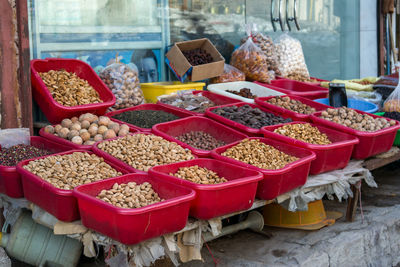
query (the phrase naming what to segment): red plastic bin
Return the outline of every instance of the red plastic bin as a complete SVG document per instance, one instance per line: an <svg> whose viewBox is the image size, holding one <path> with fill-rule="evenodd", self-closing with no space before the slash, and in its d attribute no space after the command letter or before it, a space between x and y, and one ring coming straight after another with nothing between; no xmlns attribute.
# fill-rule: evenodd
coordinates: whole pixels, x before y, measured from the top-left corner
<svg viewBox="0 0 400 267"><path fill-rule="evenodd" d="M207 98L217 105L217 106L222 105L230 104L240 102L240 100L235 99L221 95L208 91L202 91L196 90L191 93L195 95L200 95L205 97ZM171 105L162 103L158 100L157 104L165 106L171 106L180 110L185 110L183 111L189 112L194 116L205 116L205 113L203 113L195 112L176 107L175 107Z"/></svg>
<svg viewBox="0 0 400 267"><path fill-rule="evenodd" d="M105 152L98 148L98 144L105 141L101 141L96 143L92 146L92 151L97 155L104 158L104 159L109 161L122 168L132 173L148 174L147 173L147 172L140 170L136 169L133 167L113 156ZM140 132L134 134L142 134L149 135L152 133L147 133ZM108 141L120 138L124 138L122 137L117 137L112 139L106 140ZM192 153L193 157L196 158L198 157Z"/></svg>
<svg viewBox="0 0 400 267"><path fill-rule="evenodd" d="M321 78L310 77L310 79L313 79L317 81L318 82L302 82L306 84L315 85L319 86L321 82L326 82L329 80L319 79ZM291 80L293 79L283 78L285 77L276 76L275 78L278 80L279 79ZM295 79L294 81L296 81Z"/></svg>
<svg viewBox="0 0 400 267"><path fill-rule="evenodd" d="M70 141L60 137L53 134L48 133L44 131L44 127L39 130L39 135L47 139L60 144L67 145L73 149L87 150L91 150L91 149L93 145L83 145L76 144ZM128 132L133 133L137 132L139 131L130 128Z"/></svg>
<svg viewBox="0 0 400 267"><path fill-rule="evenodd" d="M22 198L24 195L23 191L21 175L17 171L17 166L4 166L0 165L0 193L6 194L8 196L14 198ZM73 149L71 147L48 140L42 137L35 136L31 136L30 140L30 144L35 147L48 150L51 152L57 153L67 151Z"/></svg>
<svg viewBox="0 0 400 267"><path fill-rule="evenodd" d="M167 140L174 142L185 148L191 149L192 153L200 157L209 157L212 151L208 150L198 149L176 139L176 137L188 132L193 131L201 131L207 133L211 135L217 139L223 141L227 144L232 143L248 137L244 134L224 125L210 119L202 117L194 116L178 120L159 124L155 125L152 130L155 134L160 136Z"/></svg>
<svg viewBox="0 0 400 267"><path fill-rule="evenodd" d="M264 137L274 139L313 151L316 155L316 159L311 162L310 173L314 175L325 172L344 168L349 162L354 147L360 140L352 135L336 131L330 128L314 124L311 125L318 128L321 132L326 134L332 144L322 145L311 144L272 132L276 129L286 124L278 125L263 127L262 130ZM305 123L307 122L293 122L288 124L294 124Z"/></svg>
<svg viewBox="0 0 400 267"><path fill-rule="evenodd" d="M73 194L73 190L68 190L57 188L51 184L23 168L26 165L31 161L47 157L48 156L32 159L21 162L17 165L17 170L21 175L24 194L25 198L48 212L60 220L69 222L80 219L77 201ZM106 160L104 161L118 171L122 172L124 174L129 173L126 170ZM71 154L75 152L83 152L93 154L92 152L83 150L73 150L60 153L54 155L60 155Z"/></svg>
<svg viewBox="0 0 400 267"><path fill-rule="evenodd" d="M270 200L274 199L278 196L305 184L309 173L311 163L316 157L314 152L301 148L276 140L254 137L248 139L258 139L265 144L270 145L283 152L296 157L299 159L291 163L280 169L274 170L262 169L252 165L227 157L220 155L228 149L238 144L238 142L213 150L211 154L213 158L250 169L260 171L264 176L263 180L260 181L258 185L256 197L261 199Z"/></svg>
<svg viewBox="0 0 400 267"><path fill-rule="evenodd" d="M144 104L132 107L118 110L110 112L106 114L105 115L109 117L112 121L122 124L126 124L128 125L130 129L142 132L151 132L151 128L142 128L135 125L124 122L113 118L114 115L120 114L127 111L140 110L159 110L167 112L175 115L181 118L192 116L190 112L183 109L179 109L171 106L170 105L150 104Z"/></svg>
<svg viewBox="0 0 400 267"><path fill-rule="evenodd" d="M263 179L263 175L259 172L221 161L213 159L197 159L188 161L154 167L149 170L149 174L160 179L167 181L193 189L196 193L196 197L192 202L190 210L190 216L200 219L205 220L235 212L249 209L253 204L257 188L257 183ZM204 185L195 183L169 175L169 173L175 173L180 167L190 167L195 165L206 168L215 172L221 177L227 178L228 182L217 184Z"/></svg>
<svg viewBox="0 0 400 267"><path fill-rule="evenodd" d="M286 114L280 114L276 112L268 110L255 104L241 102L237 103L220 106L212 107L207 109L206 112L206 116L235 129L239 130L240 132L244 133L249 136L255 136L253 137L262 136L262 134L261 129L259 129L251 128L239 123L228 119L222 116L216 114L211 111L218 108L220 108L230 106L236 106L240 107L245 105L249 105L253 108L258 108L263 111L267 113L271 113L278 116L285 118L289 118L294 119L292 117Z"/></svg>
<svg viewBox="0 0 400 267"><path fill-rule="evenodd" d="M352 158L359 159L363 159L388 151L392 146L398 129L400 129L400 124L397 120L395 125L378 131L372 132L366 132L355 130L351 128L320 118L321 112L318 112L311 115L312 121L320 125L324 126L346 133L353 135L359 139L359 143L353 148ZM390 121L390 119L379 116L361 111L353 109L355 112L362 114L366 114L375 118L383 118Z"/></svg>
<svg viewBox="0 0 400 267"><path fill-rule="evenodd" d="M168 233L178 231L185 227L188 218L190 203L195 197L195 192L189 188L186 188L156 177L152 177L144 174L130 174L79 186L74 189L73 194L78 200L82 223L85 226L112 238L124 244L130 245L138 243L145 240ZM164 201L139 208L131 209L116 207L96 198L102 189L111 189L114 183L126 183L134 182L138 183L149 182Z"/></svg>
<svg viewBox="0 0 400 267"><path fill-rule="evenodd" d="M95 72L89 65L82 61L74 59L50 58L44 60L36 59L31 61L31 71L32 93L34 98L50 123L55 124L61 122L62 119L67 118L71 118L75 116L79 117L82 113L93 113L98 115L102 115L106 113L107 109L115 104L116 99L110 89L106 86ZM71 107L64 106L56 102L48 89L39 75L38 72L47 72L51 70L60 70L64 69L69 72L74 72L81 78L87 80L92 87L99 93L99 96L103 103L99 103L89 104Z"/></svg>
<svg viewBox="0 0 400 267"><path fill-rule="evenodd" d="M295 95L299 96L313 100L313 99L324 98L328 97L329 90L323 87L319 86L292 80L286 79L280 79L276 80L272 80L270 84L263 83L259 82L254 82L260 85L273 89L289 95Z"/></svg>
<svg viewBox="0 0 400 267"><path fill-rule="evenodd" d="M260 97L255 99L255 103L263 107L281 114L287 114L289 115L297 121L302 121L309 122L311 121L310 116L311 115L298 113L266 102L264 102L270 99L275 97L276 96L271 96L269 97ZM316 109L316 111L322 111L326 109L331 107L314 101L309 99L297 96L291 95L285 95L291 99L297 100L307 105Z"/></svg>

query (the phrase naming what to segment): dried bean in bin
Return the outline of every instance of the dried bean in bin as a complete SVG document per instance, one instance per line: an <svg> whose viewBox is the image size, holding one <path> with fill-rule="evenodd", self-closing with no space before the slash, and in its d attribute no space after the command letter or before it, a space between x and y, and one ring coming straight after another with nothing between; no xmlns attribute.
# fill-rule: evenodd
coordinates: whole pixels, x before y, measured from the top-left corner
<svg viewBox="0 0 400 267"><path fill-rule="evenodd" d="M142 128L150 128L154 125L160 123L171 121L179 119L179 117L173 114L160 110L131 110L112 116L116 119L136 126Z"/></svg>
<svg viewBox="0 0 400 267"><path fill-rule="evenodd" d="M50 151L44 149L40 149L30 145L20 144L21 145L16 145L9 148L2 148L0 151L0 165L3 166L15 166L20 162L25 160L44 156L52 154Z"/></svg>
<svg viewBox="0 0 400 267"><path fill-rule="evenodd" d="M191 146L197 149L208 150L212 150L218 147L225 145L225 142L222 141L207 133L200 131L192 131L185 133L177 137L178 140Z"/></svg>

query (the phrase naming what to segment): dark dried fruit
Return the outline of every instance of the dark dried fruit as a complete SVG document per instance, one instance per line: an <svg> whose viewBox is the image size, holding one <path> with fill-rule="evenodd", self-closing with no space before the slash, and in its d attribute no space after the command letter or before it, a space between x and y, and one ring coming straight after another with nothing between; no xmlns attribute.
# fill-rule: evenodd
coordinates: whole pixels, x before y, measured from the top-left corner
<svg viewBox="0 0 400 267"><path fill-rule="evenodd" d="M176 139L193 147L197 149L208 150L212 150L218 147L225 145L225 142L222 141L217 139L211 135L207 133L200 131L193 131L186 133L179 136Z"/></svg>
<svg viewBox="0 0 400 267"><path fill-rule="evenodd" d="M238 91L228 90L226 90L227 92L232 93L236 95L240 95L239 96L251 99L255 99L257 96L251 93L251 90L248 88L243 88Z"/></svg>
<svg viewBox="0 0 400 267"><path fill-rule="evenodd" d="M197 49L181 51L183 54L192 66L195 66L209 63L213 62L213 58L212 57L209 53L204 50L200 48L195 48Z"/></svg>
<svg viewBox="0 0 400 267"><path fill-rule="evenodd" d="M48 155L53 154L49 151L44 149L40 149L30 145L19 144L21 145L16 145L6 149L6 148L1 149L0 154L0 165L5 166L15 166L20 162L24 160L31 159Z"/></svg>
<svg viewBox="0 0 400 267"><path fill-rule="evenodd" d="M127 123L132 124L141 128L150 128L154 125L160 123L172 121L180 118L173 114L164 111L158 110L132 110L128 111L112 116L116 119Z"/></svg>

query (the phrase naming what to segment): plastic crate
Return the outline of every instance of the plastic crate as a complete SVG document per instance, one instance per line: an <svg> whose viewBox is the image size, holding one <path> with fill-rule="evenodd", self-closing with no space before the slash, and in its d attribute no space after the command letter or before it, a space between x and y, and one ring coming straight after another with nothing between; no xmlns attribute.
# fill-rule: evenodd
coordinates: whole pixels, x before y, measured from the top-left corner
<svg viewBox="0 0 400 267"><path fill-rule="evenodd" d="M372 132L366 132L355 130L351 128L320 118L321 112L318 112L311 115L312 121L320 125L324 126L346 133L356 136L359 140L359 144L355 145L354 150L353 148L352 158L359 159L364 159L372 156L378 154L388 151L392 146L398 130L400 129L400 124L397 120L395 125L378 131ZM354 110L358 113L363 114L367 114L375 118L379 117L379 116L357 110ZM386 118L384 119L391 120Z"/></svg>
<svg viewBox="0 0 400 267"><path fill-rule="evenodd" d="M263 180L260 181L258 185L256 197L262 199L270 200L274 199L278 196L305 184L309 173L311 163L316 157L314 152L276 140L253 137L249 139L258 139L265 144L270 145L283 152L296 157L299 159L291 163L280 169L274 170L262 169L252 165L227 157L220 155L228 149L238 144L238 142L213 150L211 154L213 158L239 166L245 167L252 170L260 171L264 176Z"/></svg>
<svg viewBox="0 0 400 267"><path fill-rule="evenodd" d="M235 81L237 82L232 82L213 84L208 85L207 88L210 91L214 93L228 97L232 99L236 99L243 102L254 104L254 99L246 98L226 91L228 90L239 91L243 88L249 88L252 94L259 97L275 96L281 95L285 94L272 88L267 88L258 84L253 82L243 81Z"/></svg>
<svg viewBox="0 0 400 267"><path fill-rule="evenodd" d="M352 135L336 131L323 126L312 124L311 125L318 128L321 132L326 134L328 138L332 143L325 145L321 145L311 144L272 132L276 129L286 124L277 125L264 127L262 129L264 137L278 140L290 144L307 149L314 152L317 158L311 162L310 173L314 175L325 172L344 168L348 163L351 157L355 145L360 141ZM305 123L307 122L293 122L288 124L294 124Z"/></svg>
<svg viewBox="0 0 400 267"><path fill-rule="evenodd" d="M280 79L278 80L274 80L269 84L258 82L254 82L258 84L289 95L294 95L299 96L313 100L313 99L324 98L328 97L329 90L323 87L309 84L292 80L284 79Z"/></svg>
<svg viewBox="0 0 400 267"><path fill-rule="evenodd" d="M21 198L24 196L22 184L22 180L21 176L17 171L17 166L4 166L0 165L0 193L6 194L8 196L14 198ZM59 144L50 140L46 139L42 137L35 136L31 136L30 140L30 144L35 147L48 150L51 152L56 153L72 150L72 148L63 144Z"/></svg>
<svg viewBox="0 0 400 267"><path fill-rule="evenodd" d="M155 103L158 101L157 97L163 95L170 94L178 91L194 89L195 90L202 90L206 83L200 82L188 82L182 83L178 81L173 81L171 82L161 82L145 83L141 83L141 88L143 92L146 102L151 103Z"/></svg>
<svg viewBox="0 0 400 267"><path fill-rule="evenodd" d="M194 91L191 93L195 95L199 95L203 96L207 98L217 105L217 106L222 105L230 104L240 102L240 100L233 99L225 96L213 93L209 91ZM205 116L205 112L203 113L196 112L187 110L180 108L167 104L162 103L158 100L157 104L170 107L171 106L177 109L187 111L185 112L189 112L194 116Z"/></svg>
<svg viewBox="0 0 400 267"><path fill-rule="evenodd" d="M92 151L97 155L103 158L128 171L131 173L135 173L146 174L148 173L145 171L140 170L136 169L128 164L117 158L105 152L98 148L98 144L105 141L102 141L95 143L92 148ZM149 135L152 133L143 133L140 132L135 134L142 134ZM108 141L120 138L124 138L122 137L117 137L112 139L106 140ZM193 157L196 158L198 157L196 155L192 153Z"/></svg>
<svg viewBox="0 0 400 267"><path fill-rule="evenodd" d="M69 146L73 149L89 150L91 149L93 145L81 145L73 143L73 142L55 135L53 134L48 133L44 131L44 127L39 130L39 135L47 139L57 143ZM134 133L139 131L131 128L129 130L130 133Z"/></svg>
<svg viewBox="0 0 400 267"><path fill-rule="evenodd" d="M310 116L311 115L298 113L266 102L265 101L275 97L263 97L261 98L256 98L255 100L256 104L268 109L276 112L282 114L287 114L289 115L296 120L308 122L311 121ZM316 111L322 111L328 108L330 108L330 106L325 105L306 98L301 97L292 95L285 95L291 99L297 100L307 105L316 109Z"/></svg>
<svg viewBox="0 0 400 267"><path fill-rule="evenodd" d="M362 100L349 98L347 99L348 103L348 107L369 113L373 113L377 111L378 110L378 106L376 104ZM322 104L329 105L329 98L324 98L320 99L315 99L314 101ZM332 107L330 106L329 106L330 108Z"/></svg>
<svg viewBox="0 0 400 267"><path fill-rule="evenodd" d="M400 146L400 130L398 130L393 144L395 146ZM386 113L384 112L378 112L373 114L376 114L374 115L382 116Z"/></svg>
<svg viewBox="0 0 400 267"><path fill-rule="evenodd" d="M230 106L236 106L240 107L244 105L248 105L252 107L253 108L258 108L263 111L267 113L271 113L275 115L280 116L284 118L289 118L294 119L289 116L290 115L284 114L280 114L266 109L257 105L248 103L238 102L240 103L237 103L226 105L208 108L206 111L206 116L226 125L233 128L238 130L250 136L262 136L262 134L261 129L257 129L248 127L244 125L228 119L222 116L216 114L212 112L215 109Z"/></svg>
<svg viewBox="0 0 400 267"><path fill-rule="evenodd" d="M241 167L231 164L213 159L196 159L194 160L154 167L149 170L149 174L164 180L193 189L196 193L195 200L191 202L190 216L196 218L205 220L235 212L249 209L253 204L257 188L258 182L262 180L263 176L260 172ZM168 174L177 172L179 168L186 167L195 166L204 167L217 173L219 177L224 177L228 182L207 185L194 183Z"/></svg>
<svg viewBox="0 0 400 267"><path fill-rule="evenodd" d="M176 108L169 105L149 104L143 104L136 106L132 107L118 110L107 113L105 116L109 117L111 120L120 124L127 124L132 131L149 132L151 132L151 128L142 128L135 125L118 120L112 117L118 114L120 114L127 111L140 110L159 110L167 112L175 115L181 118L192 116L193 115L189 112L185 110Z"/></svg>
<svg viewBox="0 0 400 267"><path fill-rule="evenodd" d="M200 157L206 157L210 156L211 151L209 150L198 149L191 146L176 139L176 137L188 132L193 131L201 131L209 134L216 138L216 139L224 141L227 144L232 143L248 137L244 134L224 125L210 119L202 117L196 117L194 116L170 122L163 123L153 126L153 132L167 140L174 142L185 148L191 149L192 153Z"/></svg>
<svg viewBox="0 0 400 267"><path fill-rule="evenodd" d="M303 83L311 85L315 85L319 86L321 82L328 82L328 80L321 79L313 77L310 77L310 79L313 79L317 81L318 82L303 82ZM278 80L280 79L291 80L291 79L286 78L278 76L276 76L277 81ZM297 80L293 80L291 81L295 81Z"/></svg>
<svg viewBox="0 0 400 267"><path fill-rule="evenodd" d="M188 218L190 203L195 197L195 192L189 188L180 186L159 178L141 174L129 174L122 176L100 181L76 187L73 192L78 201L82 224L88 228L92 229L124 244L131 245L155 237L180 230L185 227ZM111 189L114 184L128 183L133 182L140 183L149 182L160 197L167 200L161 202L149 205L144 207L131 209L116 207L101 200L95 197L104 189Z"/></svg>
<svg viewBox="0 0 400 267"><path fill-rule="evenodd" d="M24 195L26 199L40 207L60 220L69 222L71 221L78 220L80 216L78 208L77 200L73 195L73 190L68 190L57 188L51 184L23 168L26 165L31 161L47 157L48 156L32 159L21 162L17 165L17 170L21 175ZM106 160L104 161L118 171L122 172L124 174L129 173L126 170ZM82 152L92 154L92 152L83 150L73 150L56 154L54 155L60 155L71 154L75 152Z"/></svg>
<svg viewBox="0 0 400 267"><path fill-rule="evenodd" d="M83 61L72 59L49 58L44 60L36 59L31 61L31 71L32 93L35 100L50 123L55 124L61 122L62 119L67 118L71 118L75 116L79 117L82 113L93 113L99 115L106 113L107 109L115 104L116 99L111 91L102 81L91 67ZM64 69L69 72L74 72L82 79L87 80L92 87L99 93L99 96L103 103L99 103L89 104L71 107L63 106L55 101L47 87L37 72L47 72L51 70L60 70Z"/></svg>

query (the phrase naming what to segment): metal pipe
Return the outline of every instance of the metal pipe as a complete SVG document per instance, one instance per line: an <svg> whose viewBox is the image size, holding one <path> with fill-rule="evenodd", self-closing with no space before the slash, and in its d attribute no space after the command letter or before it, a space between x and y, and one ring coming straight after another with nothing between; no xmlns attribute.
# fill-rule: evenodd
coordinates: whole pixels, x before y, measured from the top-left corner
<svg viewBox="0 0 400 267"><path fill-rule="evenodd" d="M263 215L260 213L256 211L251 211L248 215L247 219L239 223L222 228L220 235L214 236L209 232L203 234L204 242L208 242L212 240L216 239L222 236L234 233L248 228L257 232L261 231L262 230L264 226L264 222Z"/></svg>

